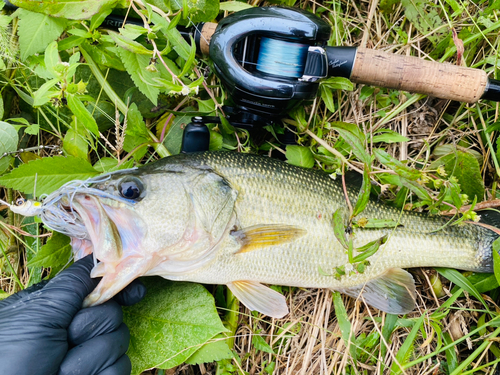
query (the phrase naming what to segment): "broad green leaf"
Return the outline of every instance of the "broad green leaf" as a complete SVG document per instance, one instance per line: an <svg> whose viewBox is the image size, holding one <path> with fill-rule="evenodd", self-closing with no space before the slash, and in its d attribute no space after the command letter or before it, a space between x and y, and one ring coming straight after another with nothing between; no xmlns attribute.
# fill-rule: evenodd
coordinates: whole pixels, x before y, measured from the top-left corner
<svg viewBox="0 0 500 375"><path fill-rule="evenodd" d="M246 9L252 8L253 6L247 3L239 1L225 1L220 3L219 8L220 6L220 10L231 12L237 12Z"/></svg>
<svg viewBox="0 0 500 375"><path fill-rule="evenodd" d="M332 113L336 111L335 105L334 103L332 90L328 87L326 86L320 85L320 89L321 97L327 108Z"/></svg>
<svg viewBox="0 0 500 375"><path fill-rule="evenodd" d="M361 222L361 219L357 221L354 223L360 227L368 229L383 228L394 228L400 225L396 221L387 219L368 219L365 221Z"/></svg>
<svg viewBox="0 0 500 375"><path fill-rule="evenodd" d="M127 126L124 144L123 148L128 152L132 151L134 149L138 146L147 142L151 142L151 138L149 134L148 130L144 122L141 114L137 108L136 104L133 102L127 112ZM145 149L133 155L138 160L142 157L147 150Z"/></svg>
<svg viewBox="0 0 500 375"><path fill-rule="evenodd" d="M428 204L432 201L432 199L429 194L427 190L421 185L414 181L408 180L404 178L401 178L401 184L417 195L420 199Z"/></svg>
<svg viewBox="0 0 500 375"><path fill-rule="evenodd" d="M219 0L175 0L170 3L173 11L177 11L182 9L185 13L184 19L188 19L186 18L189 17L189 22L196 24L202 22L207 22L211 21L216 18L219 12Z"/></svg>
<svg viewBox="0 0 500 375"><path fill-rule="evenodd" d="M214 131L210 131L210 139L209 150L212 151L217 151L221 149L223 144L223 136L219 133ZM168 147L166 148L170 150Z"/></svg>
<svg viewBox="0 0 500 375"><path fill-rule="evenodd" d="M321 81L321 85L329 88L333 90L338 90L338 89L342 90L351 91L353 90L353 86L352 82L348 79L343 77L331 77Z"/></svg>
<svg viewBox="0 0 500 375"><path fill-rule="evenodd" d="M44 58L45 66L45 67L50 74L51 74L53 78L59 78L59 74L56 71L56 66L60 64L60 57L58 51L58 45L56 41L54 41L49 44L45 50Z"/></svg>
<svg viewBox="0 0 500 375"><path fill-rule="evenodd" d="M63 140L63 150L69 155L87 160L88 150L88 144L85 138L80 134L73 129L69 128L66 133Z"/></svg>
<svg viewBox="0 0 500 375"><path fill-rule="evenodd" d="M52 16L51 18L59 17L68 19L79 20L88 19L99 12L100 10L109 8L118 2L118 0L60 0L44 1L22 0L11 0L11 3L21 8L34 12L41 13Z"/></svg>
<svg viewBox="0 0 500 375"><path fill-rule="evenodd" d="M39 124L30 124L27 128L26 126L25 133L28 134L33 135L37 135L39 132L40 128Z"/></svg>
<svg viewBox="0 0 500 375"><path fill-rule="evenodd" d="M339 208L333 215L333 226L335 236L345 249L349 249L349 245L346 238L345 227L343 216L342 209Z"/></svg>
<svg viewBox="0 0 500 375"><path fill-rule="evenodd" d="M497 281L500 285L500 253L499 255L500 247L500 237L493 242L492 246L493 262L494 274Z"/></svg>
<svg viewBox="0 0 500 375"><path fill-rule="evenodd" d="M402 0L402 4L405 9L405 14L408 19L420 33L422 33L432 44L436 45L443 36L445 30L442 26L445 24L442 18L438 13L433 3L427 0Z"/></svg>
<svg viewBox="0 0 500 375"><path fill-rule="evenodd" d="M32 55L44 51L48 45L59 37L65 28L68 21L62 18L58 19L45 14L35 13L24 9L20 9L16 12L19 18L19 28L18 32L19 36L19 44L21 55L21 61ZM23 3L40 4L40 2L26 0L22 1L18 0L11 3ZM15 4L23 8L27 7Z"/></svg>
<svg viewBox="0 0 500 375"><path fill-rule="evenodd" d="M484 186L479 164L476 158L468 152L460 150L455 150L455 151L438 159L431 164L431 169L436 169L439 165L444 165L447 174L456 177L463 193L467 194L470 200L472 201L476 195L478 202L483 200L484 194Z"/></svg>
<svg viewBox="0 0 500 375"><path fill-rule="evenodd" d="M138 304L123 308L124 314L124 321L130 330L131 338L129 349L127 353L132 363L132 374L139 374L143 371L152 367L167 369L181 364L208 341L218 334L226 331L217 313L213 297L203 286L194 283L180 282L173 282L156 277L142 279L148 290L145 298Z"/></svg>
<svg viewBox="0 0 500 375"><path fill-rule="evenodd" d="M368 172L368 166L365 166L363 173L363 180L361 188L359 192L357 201L353 210L352 217L356 217L359 214L365 209L370 197L371 188L371 184L370 179Z"/></svg>
<svg viewBox="0 0 500 375"><path fill-rule="evenodd" d="M0 290L0 301L10 296L11 295L6 292L2 290Z"/></svg>
<svg viewBox="0 0 500 375"><path fill-rule="evenodd" d="M408 138L403 136L396 132L388 129L383 129L379 131L378 131L376 135L369 139L371 141L374 143L384 142L386 143L407 142L410 140Z"/></svg>
<svg viewBox="0 0 500 375"><path fill-rule="evenodd" d="M499 287L499 284L496 278L495 274L487 273L474 273L467 277L467 278L474 286L479 293L484 293L495 289ZM494 268L495 266L495 258L494 260Z"/></svg>
<svg viewBox="0 0 500 375"><path fill-rule="evenodd" d="M19 140L17 131L11 124L1 121L0 122L0 156L7 152L12 152L17 150ZM4 172L9 166L11 162L13 157L11 155L0 158L0 174Z"/></svg>
<svg viewBox="0 0 500 375"><path fill-rule="evenodd" d="M118 47L123 48L135 54L146 55L152 57L154 51L148 49L139 43L135 41L129 39L123 36L116 32L112 31L108 31L109 34L118 46Z"/></svg>
<svg viewBox="0 0 500 375"><path fill-rule="evenodd" d="M111 68L116 70L125 71L126 69L120 58L115 54L115 50L117 51L120 49L113 47L101 47L95 46L85 41L83 44L86 51L96 63L103 67ZM110 74L108 74L108 82L110 79ZM64 38L63 42L66 40Z"/></svg>
<svg viewBox="0 0 500 375"><path fill-rule="evenodd" d="M194 365L204 363L208 363L216 361L220 361L226 359L230 359L234 357L234 355L226 343L226 339L221 333L209 341L185 361L187 364Z"/></svg>
<svg viewBox="0 0 500 375"><path fill-rule="evenodd" d="M387 235L384 236L376 240L372 241L365 245L356 249L357 251L362 252L355 257L354 256L353 262L360 262L366 259L371 256L377 252L381 245L385 243L387 240Z"/></svg>
<svg viewBox="0 0 500 375"><path fill-rule="evenodd" d="M159 77L159 73L151 72L145 69L149 65L150 59L148 56L136 54L124 49L118 49L118 53L128 73L139 90L147 97L148 97L155 106L158 104L158 97L160 90L153 85L154 79Z"/></svg>
<svg viewBox="0 0 500 375"><path fill-rule="evenodd" d="M118 160L110 157L106 157L99 159L93 166L98 172L105 173L113 172L113 171L125 169L132 168L133 166L134 161L131 159L119 165L118 164Z"/></svg>
<svg viewBox="0 0 500 375"><path fill-rule="evenodd" d="M29 267L39 266L47 268L50 267L60 269L68 263L71 256L72 250L69 237L54 231L53 235L31 260L28 264Z"/></svg>
<svg viewBox="0 0 500 375"><path fill-rule="evenodd" d="M40 233L40 223L35 222L35 217L24 217L22 222L23 230L35 237L27 236L29 235L24 236L24 240L26 243L26 259L29 263L37 254L41 248L41 240L38 236ZM30 276L29 281L27 287L39 283L42 279L43 268L39 266L33 267L28 266L28 271Z"/></svg>
<svg viewBox="0 0 500 375"><path fill-rule="evenodd" d="M59 78L54 78L46 82L34 93L33 98L33 103L32 103L34 107L38 107L43 105L47 103L56 92L55 90L49 91L59 82Z"/></svg>
<svg viewBox="0 0 500 375"><path fill-rule="evenodd" d="M172 45L174 49L181 58L186 61L189 59L191 48L187 42L182 36L178 30L170 27L170 24L167 20L156 13L153 13L152 18L153 24L162 26L162 31L165 35L168 40Z"/></svg>
<svg viewBox="0 0 500 375"><path fill-rule="evenodd" d="M435 268L439 273L450 281L474 296L484 305L487 311L489 311L488 306L484 300L481 295L470 281L466 278L458 271L454 269L442 268Z"/></svg>
<svg viewBox="0 0 500 375"><path fill-rule="evenodd" d="M97 124L95 120L91 114L83 104L78 96L74 94L67 94L67 104L70 109L80 125L81 123L86 129L92 133L97 137L99 137L99 132Z"/></svg>
<svg viewBox="0 0 500 375"><path fill-rule="evenodd" d="M2 96L0 96L0 120L3 119L4 113L4 104Z"/></svg>
<svg viewBox="0 0 500 375"><path fill-rule="evenodd" d="M190 53L179 76L182 77L190 71L192 71L192 65L193 65L195 61L196 51L196 44L193 37L192 36L190 37L191 41L191 46ZM205 77L200 77L201 78L200 85Z"/></svg>
<svg viewBox="0 0 500 375"><path fill-rule="evenodd" d="M290 164L302 167L308 168L312 168L314 165L314 158L312 153L310 149L306 147L302 146L294 145L287 145L286 150L286 156L287 160Z"/></svg>
<svg viewBox="0 0 500 375"><path fill-rule="evenodd" d="M349 351L351 355L353 361L356 361L356 346L352 339L352 333L351 331L352 327L350 322L340 293L336 291L333 294L333 299L335 310L335 315L337 319L341 333L342 338L346 347L349 346Z"/></svg>
<svg viewBox="0 0 500 375"><path fill-rule="evenodd" d="M273 350L269 345L264 339L263 337L257 334L253 334L255 335L252 335L252 343L255 348L255 349L271 354L275 354Z"/></svg>
<svg viewBox="0 0 500 375"><path fill-rule="evenodd" d="M371 165L371 157L367 152L365 148L365 136L356 125L347 123L339 122L333 122L331 125L340 135L343 140L348 143L356 157L364 163L369 166Z"/></svg>
<svg viewBox="0 0 500 375"><path fill-rule="evenodd" d="M84 180L95 176L99 174L88 162L82 159L69 156L67 157L59 156L48 157L32 161L26 164L21 165L4 176L0 177L0 185L18 190L26 194L33 194L36 180L36 195L49 194L64 184L75 179Z"/></svg>
<svg viewBox="0 0 500 375"><path fill-rule="evenodd" d="M379 162L383 164L394 171L403 178L414 181L421 177L422 173L421 172L408 167L398 160L394 158L385 151L381 149L374 149L373 152Z"/></svg>
<svg viewBox="0 0 500 375"><path fill-rule="evenodd" d="M420 329L424 321L426 314L422 314L420 318L416 321L411 331L405 339L404 343L400 347L396 356L396 361L394 361L391 370L391 374L398 374L402 372L402 370L398 364L402 365L405 364L413 346L416 336Z"/></svg>

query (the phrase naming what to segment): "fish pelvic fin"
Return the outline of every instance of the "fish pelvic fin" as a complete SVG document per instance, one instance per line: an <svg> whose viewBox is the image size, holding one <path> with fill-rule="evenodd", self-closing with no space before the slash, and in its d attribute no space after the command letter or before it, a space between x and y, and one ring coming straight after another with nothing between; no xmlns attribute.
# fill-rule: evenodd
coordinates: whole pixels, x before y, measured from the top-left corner
<svg viewBox="0 0 500 375"><path fill-rule="evenodd" d="M284 296L268 287L263 285L258 282L250 281L235 281L227 284L228 287L235 296L248 308L253 311L255 310L259 312L274 318L281 318L288 314L289 310Z"/></svg>
<svg viewBox="0 0 500 375"><path fill-rule="evenodd" d="M270 224L266 225L257 225L231 232L232 236L236 238L241 245L241 248L236 252L237 254L249 252L260 249L264 247L276 245L291 242L305 235L307 231L297 226L277 224Z"/></svg>
<svg viewBox="0 0 500 375"><path fill-rule="evenodd" d="M356 299L361 297L368 304L382 311L392 314L405 314L410 312L414 309L415 305L416 294L414 281L412 275L408 272L399 268L394 268L389 270L381 276L364 284L353 287L342 289L336 289L340 292L348 295Z"/></svg>

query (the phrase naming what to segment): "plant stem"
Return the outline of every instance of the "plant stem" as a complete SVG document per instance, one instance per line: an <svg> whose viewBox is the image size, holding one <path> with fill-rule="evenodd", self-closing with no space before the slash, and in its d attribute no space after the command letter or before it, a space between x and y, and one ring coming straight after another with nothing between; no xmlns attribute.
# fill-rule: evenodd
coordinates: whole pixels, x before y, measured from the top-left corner
<svg viewBox="0 0 500 375"><path fill-rule="evenodd" d="M490 135L486 133L486 125L480 108L478 104L476 104L476 107L479 115L480 121L484 131L486 140L487 140L488 146L490 150L491 157L495 166L495 169L498 177L500 177L500 166L494 149L492 144Z"/></svg>

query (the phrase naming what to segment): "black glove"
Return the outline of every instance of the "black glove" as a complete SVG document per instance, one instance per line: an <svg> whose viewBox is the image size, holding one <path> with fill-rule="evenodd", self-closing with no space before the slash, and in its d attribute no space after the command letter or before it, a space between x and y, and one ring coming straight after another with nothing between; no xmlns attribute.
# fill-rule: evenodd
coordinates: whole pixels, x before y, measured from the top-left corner
<svg viewBox="0 0 500 375"><path fill-rule="evenodd" d="M41 283L20 292L0 302L0 374L5 375L25 374L36 375L68 374L95 375L130 375L131 367L130 361L125 354L129 344L129 332L122 320L122 311L118 302L124 305L131 305L141 300L145 294L145 287L138 281L133 282L114 299L98 306L81 309L84 298L95 288L100 279L90 279L90 271L93 266L92 256L88 256L70 267L48 282Z"/></svg>

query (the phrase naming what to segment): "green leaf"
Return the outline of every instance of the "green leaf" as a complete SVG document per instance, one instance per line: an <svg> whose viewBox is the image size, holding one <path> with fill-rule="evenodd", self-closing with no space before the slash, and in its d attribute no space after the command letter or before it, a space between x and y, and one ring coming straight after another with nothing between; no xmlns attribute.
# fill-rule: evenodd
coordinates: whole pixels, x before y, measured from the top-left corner
<svg viewBox="0 0 500 375"><path fill-rule="evenodd" d="M94 118L81 101L79 97L74 94L67 94L67 104L70 109L76 118L79 124L81 123L86 129L92 133L98 138L99 136L99 132L97 124Z"/></svg>
<svg viewBox="0 0 500 375"><path fill-rule="evenodd" d="M42 246L36 255L29 261L28 266L32 267L39 266L47 268L50 267L60 269L68 263L72 253L72 248L70 242L70 238L67 236L54 231L51 237L44 246Z"/></svg>
<svg viewBox="0 0 500 375"><path fill-rule="evenodd" d="M12 152L17 150L19 140L17 131L11 124L1 121L0 122L0 156L7 152ZM13 158L11 155L0 158L0 174L4 172L9 166Z"/></svg>
<svg viewBox="0 0 500 375"><path fill-rule="evenodd" d="M253 6L247 3L239 1L224 1L226 2L221 2L219 7L221 11L236 12L246 9L252 8Z"/></svg>
<svg viewBox="0 0 500 375"><path fill-rule="evenodd" d="M337 319L341 333L342 338L346 347L349 346L349 350L353 361L356 361L356 346L352 339L351 325L340 293L335 291L333 294L333 299L335 311L335 315Z"/></svg>
<svg viewBox="0 0 500 375"><path fill-rule="evenodd" d="M255 334L253 335L252 336L252 343L254 347L258 350L271 354L275 354L273 350L265 340L260 335L256 334Z"/></svg>
<svg viewBox="0 0 500 375"><path fill-rule="evenodd" d="M382 149L374 149L373 152L379 162L383 164L394 171L400 176L406 179L414 181L421 177L422 173L421 172L408 167L398 160L394 158Z"/></svg>
<svg viewBox="0 0 500 375"><path fill-rule="evenodd" d="M367 221L361 224L359 222L355 222L355 224L363 228L369 229L382 228L394 228L399 226L400 224L393 220L387 219L368 219Z"/></svg>
<svg viewBox="0 0 500 375"><path fill-rule="evenodd" d="M69 128L64 136L63 145L63 150L69 155L87 160L88 150L88 144L85 138L80 134L73 129ZM76 123L76 117L74 121Z"/></svg>
<svg viewBox="0 0 500 375"><path fill-rule="evenodd" d="M444 165L447 174L456 177L463 193L467 194L471 202L476 195L478 202L483 200L484 194L484 185L479 164L476 158L468 152L460 150L455 150L455 151L438 159L431 164L431 169L436 169L439 165Z"/></svg>
<svg viewBox="0 0 500 375"><path fill-rule="evenodd" d="M191 48L190 46L177 29L170 27L170 23L165 19L158 14L153 12L152 18L153 24L162 26L162 31L165 35L167 39L172 45L174 49L181 58L186 61L189 59Z"/></svg>
<svg viewBox="0 0 500 375"><path fill-rule="evenodd" d="M132 159L125 162L120 165L118 165L118 160L110 157L105 157L100 159L95 163L93 167L99 172L103 173L107 173L112 172L118 170L132 168L133 166L134 161Z"/></svg>
<svg viewBox="0 0 500 375"><path fill-rule="evenodd" d="M220 361L226 359L232 359L234 355L229 348L226 342L226 338L221 334L219 334L209 341L201 348L185 361L187 364L194 365L204 363L208 363L216 361Z"/></svg>
<svg viewBox="0 0 500 375"><path fill-rule="evenodd" d="M4 104L2 96L0 96L0 120L3 119L4 115Z"/></svg>
<svg viewBox="0 0 500 375"><path fill-rule="evenodd" d="M371 184L369 175L368 170L368 166L365 166L363 173L363 180L361 188L358 195L358 198L354 207L351 219L356 216L360 213L365 209L370 197L371 188Z"/></svg>
<svg viewBox="0 0 500 375"><path fill-rule="evenodd" d="M371 157L367 152L365 148L365 136L356 125L347 123L339 122L333 122L331 125L340 135L343 140L348 143L356 157L364 163L369 166L371 165Z"/></svg>
<svg viewBox="0 0 500 375"><path fill-rule="evenodd" d="M43 105L47 103L56 92L54 91L48 91L50 90L60 81L57 77L46 82L34 93L33 98L33 105L34 107L38 107Z"/></svg>
<svg viewBox="0 0 500 375"><path fill-rule="evenodd" d="M497 281L500 285L500 253L499 255L500 247L500 237L493 242L492 246L493 262L494 274Z"/></svg>
<svg viewBox="0 0 500 375"><path fill-rule="evenodd" d="M314 165L314 158L312 153L309 148L303 146L293 145L286 145L286 156L288 163L298 166L308 168L312 168Z"/></svg>
<svg viewBox="0 0 500 375"><path fill-rule="evenodd" d="M10 294L2 290L0 290L0 301L10 296Z"/></svg>
<svg viewBox="0 0 500 375"><path fill-rule="evenodd" d="M426 35L426 37L433 45L437 44L444 34L442 26L445 24L441 17L434 6L434 4L427 0L402 0L402 4L405 9L405 14L408 19L422 35Z"/></svg>
<svg viewBox="0 0 500 375"><path fill-rule="evenodd" d="M333 226L335 236L337 239L345 249L349 249L349 245L346 238L344 220L342 210L340 207L333 215Z"/></svg>
<svg viewBox="0 0 500 375"><path fill-rule="evenodd" d="M385 142L383 143L387 143L408 142L410 140L408 138L403 136L396 132L388 129L381 129L370 140L374 143ZM378 134L381 133L383 134Z"/></svg>
<svg viewBox="0 0 500 375"><path fill-rule="evenodd" d="M376 240L372 241L365 245L356 249L356 250L361 253L359 254L355 257L354 256L353 262L361 262L376 253L382 244L384 244L387 240L387 235L384 236Z"/></svg>
<svg viewBox="0 0 500 375"><path fill-rule="evenodd" d="M417 334L424 321L426 314L422 314L420 318L416 321L411 331L405 339L404 343L400 347L396 356L396 361L394 361L391 370L391 374L398 374L402 372L402 370L399 365L402 365L406 363L408 358Z"/></svg>
<svg viewBox="0 0 500 375"><path fill-rule="evenodd" d="M21 55L21 61L36 53L44 51L49 44L57 39L62 33L66 26L68 21L65 19L58 19L45 14L36 13L23 9L19 9L17 12L19 19L19 28L18 32L19 36L19 44ZM14 1L12 3L22 2L40 4L39 2L24 0L26 1Z"/></svg>
<svg viewBox="0 0 500 375"><path fill-rule="evenodd" d="M342 90L351 91L353 90L353 86L352 82L348 79L343 77L331 77L321 81L321 85L329 88L333 90L338 90L338 89Z"/></svg>
<svg viewBox="0 0 500 375"><path fill-rule="evenodd" d="M28 134L33 135L37 135L39 132L40 128L39 124L31 124L25 129L25 133Z"/></svg>
<svg viewBox="0 0 500 375"><path fill-rule="evenodd" d="M172 11L182 10L186 12L189 17L189 22L196 24L202 22L207 22L211 21L216 18L219 12L219 0L179 0L171 2ZM185 19L188 17L184 17Z"/></svg>
<svg viewBox="0 0 500 375"><path fill-rule="evenodd" d="M138 109L136 104L133 102L127 112L127 126L124 144L124 150L129 152L138 146L145 143L152 141L145 123L143 120L142 116ZM146 151L145 149L141 152L134 154L136 160L141 158Z"/></svg>
<svg viewBox="0 0 500 375"><path fill-rule="evenodd" d="M148 49L139 43L135 41L129 39L123 36L116 32L112 31L108 31L109 34L118 46L118 47L123 48L135 54L146 55L152 57L154 51Z"/></svg>
<svg viewBox="0 0 500 375"><path fill-rule="evenodd" d="M58 17L76 20L88 19L99 12L102 8L106 9L112 6L118 2L118 0L60 0L44 1L22 0L11 0L11 3L19 7L34 12L41 13L52 16L50 18Z"/></svg>
<svg viewBox="0 0 500 375"><path fill-rule="evenodd" d="M21 165L4 176L0 177L0 185L18 190L26 194L33 194L36 180L36 195L49 194L64 184L75 179L84 180L99 174L88 162L82 159L70 156L66 157L60 156L55 156L34 160L26 164Z"/></svg>
<svg viewBox="0 0 500 375"><path fill-rule="evenodd" d="M333 95L332 91L329 87L321 85L320 88L321 97L327 108L332 113L336 111L335 105L333 99Z"/></svg>
<svg viewBox="0 0 500 375"><path fill-rule="evenodd" d="M148 56L136 54L124 49L118 49L118 53L126 69L136 86L144 95L150 99L152 103L156 106L158 102L159 89L153 85L154 79L159 77L159 74L154 72L149 72L146 68L149 64L150 59Z"/></svg>
<svg viewBox="0 0 500 375"><path fill-rule="evenodd" d="M436 268L437 271L447 279L474 296L484 305L487 311L489 311L488 306L484 300L481 295L468 279L463 276L460 272L454 269L442 268Z"/></svg>
<svg viewBox="0 0 500 375"><path fill-rule="evenodd" d="M123 308L124 314L124 322L130 330L131 338L129 349L127 353L132 363L132 374L138 374L147 369L154 367L166 369L174 367L182 363L207 342L219 333L227 331L222 324L216 310L213 297L203 286L194 283L180 282L173 282L156 277L143 279L148 291L145 298L138 304Z"/></svg>
<svg viewBox="0 0 500 375"><path fill-rule="evenodd" d="M466 278L471 282L479 293L485 293L489 291L493 290L499 287L499 284L496 278L495 274L485 273L473 273ZM494 266L495 268L495 263Z"/></svg>

